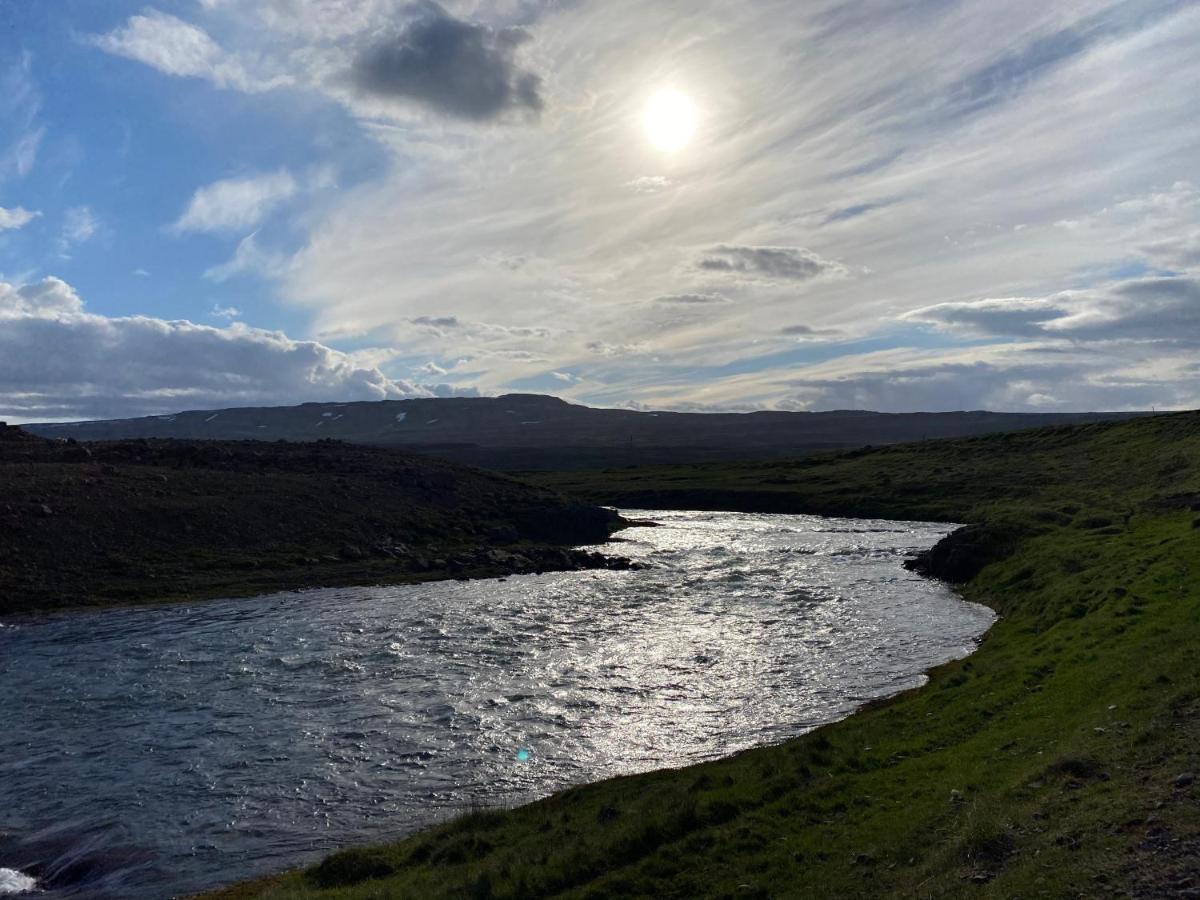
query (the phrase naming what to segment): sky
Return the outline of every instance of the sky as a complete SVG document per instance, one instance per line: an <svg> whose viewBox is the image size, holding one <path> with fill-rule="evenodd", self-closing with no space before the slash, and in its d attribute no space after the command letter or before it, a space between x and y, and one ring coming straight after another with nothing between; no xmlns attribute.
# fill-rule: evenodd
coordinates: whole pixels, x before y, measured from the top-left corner
<svg viewBox="0 0 1200 900"><path fill-rule="evenodd" d="M1200 0L742 0L498 0L149 0L0 1L0 418L18 422L152 415L199 408L537 391L596 406L680 410L1107 410L1200 407Z"/></svg>

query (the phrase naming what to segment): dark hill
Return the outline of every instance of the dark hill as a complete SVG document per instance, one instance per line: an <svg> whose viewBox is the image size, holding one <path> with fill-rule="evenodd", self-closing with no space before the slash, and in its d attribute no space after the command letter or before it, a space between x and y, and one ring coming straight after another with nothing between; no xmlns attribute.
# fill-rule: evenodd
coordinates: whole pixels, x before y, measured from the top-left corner
<svg viewBox="0 0 1200 900"><path fill-rule="evenodd" d="M31 431L42 436L91 440L154 438L315 441L326 437L358 443L403 447L413 451L500 470L565 469L611 466L790 457L820 451L1018 430L1027 428L1131 417L1131 413L1001 413L982 411L938 413L888 414L862 411L719 413L642 412L585 407L550 396L516 394L497 397L310 404L293 407L243 408L183 412L172 416L26 426Z"/></svg>
<svg viewBox="0 0 1200 900"><path fill-rule="evenodd" d="M566 547L603 542L621 522L615 513L501 476L394 450L333 442L297 443L137 440L84 444L40 439L0 423L0 613L82 604L243 595L304 586L409 581L621 564Z"/></svg>

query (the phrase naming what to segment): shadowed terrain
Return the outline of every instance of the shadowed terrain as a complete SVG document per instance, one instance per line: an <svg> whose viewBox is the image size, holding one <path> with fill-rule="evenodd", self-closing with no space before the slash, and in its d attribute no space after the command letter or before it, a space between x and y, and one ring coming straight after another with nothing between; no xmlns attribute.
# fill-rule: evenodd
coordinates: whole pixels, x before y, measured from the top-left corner
<svg viewBox="0 0 1200 900"><path fill-rule="evenodd" d="M622 563L568 547L605 541L621 520L611 512L500 476L395 450L341 444L138 440L84 444L43 440L16 428L0 426L0 613L78 605L248 595L290 588L404 581L617 565Z"/></svg>
<svg viewBox="0 0 1200 900"><path fill-rule="evenodd" d="M331 438L359 443L395 446L459 462L498 470L559 469L789 457L816 452L936 438L967 436L1051 425L1128 418L1130 413L997 413L984 411L937 413L889 414L852 410L821 412L689 413L594 409L547 396L516 394L493 398L428 399L193 411L168 416L63 424L30 425L30 431L49 437L101 440L135 438L238 439L308 441Z"/></svg>

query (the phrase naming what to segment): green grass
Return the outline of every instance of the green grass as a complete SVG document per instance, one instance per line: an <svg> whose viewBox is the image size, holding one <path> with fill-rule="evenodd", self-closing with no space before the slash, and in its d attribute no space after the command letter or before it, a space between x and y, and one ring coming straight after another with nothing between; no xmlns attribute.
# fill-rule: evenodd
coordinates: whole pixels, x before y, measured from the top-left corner
<svg viewBox="0 0 1200 900"><path fill-rule="evenodd" d="M1177 777L1200 767L1200 587L1200 511L1200 414L1182 414L1139 421L904 446L794 462L545 475L538 482L591 499L629 505L769 509L1006 524L1025 535L1012 555L989 566L961 589L966 598L991 605L1002 615L973 657L932 671L928 686L870 706L848 719L797 739L716 762L581 786L513 811L478 812L389 846L342 851L315 867L218 893L223 898L854 897L1053 897L1160 896L1200 879L1200 793Z"/></svg>

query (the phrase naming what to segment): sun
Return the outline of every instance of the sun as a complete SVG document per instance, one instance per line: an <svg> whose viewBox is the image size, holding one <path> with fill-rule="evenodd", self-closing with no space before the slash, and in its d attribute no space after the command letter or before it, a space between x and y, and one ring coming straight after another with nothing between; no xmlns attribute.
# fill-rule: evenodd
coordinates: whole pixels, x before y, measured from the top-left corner
<svg viewBox="0 0 1200 900"><path fill-rule="evenodd" d="M693 101L685 94L675 89L663 89L654 94L647 103L643 115L643 126L650 143L660 151L672 153L682 150L690 143L697 129L700 114Z"/></svg>

